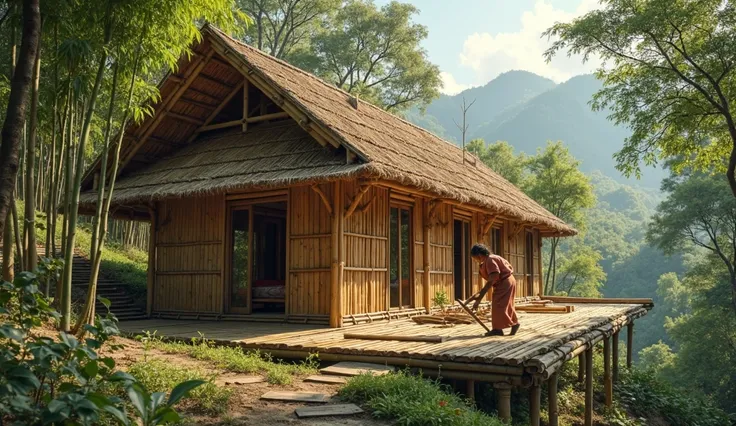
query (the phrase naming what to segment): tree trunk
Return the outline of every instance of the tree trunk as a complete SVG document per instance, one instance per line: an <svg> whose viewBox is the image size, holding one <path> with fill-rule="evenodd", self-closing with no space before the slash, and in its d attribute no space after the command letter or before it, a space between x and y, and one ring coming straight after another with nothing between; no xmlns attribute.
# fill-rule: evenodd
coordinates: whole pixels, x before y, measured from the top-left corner
<svg viewBox="0 0 736 426"><path fill-rule="evenodd" d="M23 4L23 35L19 58L12 80L10 94L5 118L0 136L2 141L0 145L0 234L3 234L16 182L18 167L18 151L20 143L21 132L26 113L26 107L32 75L33 62L36 56L40 35L40 19L39 0L25 0Z"/></svg>
<svg viewBox="0 0 736 426"><path fill-rule="evenodd" d="M112 35L111 20L111 9L107 10L105 22L105 38L103 48L101 52L93 88L86 107L85 115L77 149L77 159L74 180L71 186L71 196L69 204L70 209L69 214L67 244L65 252L66 263L64 268L63 283L64 290L62 294L62 316L61 327L63 331L68 331L70 326L71 310L71 296L73 260L73 250L75 243L79 199L81 182L83 173L84 156L86 144L89 137L91 123L108 56L107 49Z"/></svg>
<svg viewBox="0 0 736 426"><path fill-rule="evenodd" d="M10 210L7 215L6 222L7 225L4 230L3 234L2 261L3 259L2 279L8 282L12 282L14 278L14 250L13 252L14 236L12 222L12 215ZM12 198L10 202L14 203L15 202Z"/></svg>
<svg viewBox="0 0 736 426"><path fill-rule="evenodd" d="M38 257L36 244L35 223L35 215L36 187L34 180L36 158L35 158L37 139L38 107L39 93L40 65L40 49L37 49L34 64L31 100L30 123L30 136L27 141L26 152L26 181L24 229L25 241L25 270L32 271L36 269Z"/></svg>

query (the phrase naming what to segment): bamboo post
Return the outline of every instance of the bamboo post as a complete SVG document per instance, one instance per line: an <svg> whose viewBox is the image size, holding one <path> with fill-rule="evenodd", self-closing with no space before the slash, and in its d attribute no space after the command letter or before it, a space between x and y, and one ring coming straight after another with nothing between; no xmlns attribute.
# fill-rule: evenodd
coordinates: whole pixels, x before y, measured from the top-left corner
<svg viewBox="0 0 736 426"><path fill-rule="evenodd" d="M146 311L148 316L151 316L153 308L155 285L156 263L156 233L157 219L156 211L153 207L149 208L150 220L150 226L151 230L150 232L148 260L147 283L147 300Z"/></svg>
<svg viewBox="0 0 736 426"><path fill-rule="evenodd" d="M549 426L558 426L558 373L556 372L551 375L548 381L548 416L549 420L548 422Z"/></svg>
<svg viewBox="0 0 736 426"><path fill-rule="evenodd" d="M632 365L633 343L634 324L632 320L627 326L627 335L626 364L628 369L631 369Z"/></svg>
<svg viewBox="0 0 736 426"><path fill-rule="evenodd" d="M333 186L332 226L331 233L331 248L332 260L330 290L330 327L340 327L341 320L340 316L339 281L339 239L340 223L342 219L342 211L339 200L342 188L341 181L337 180Z"/></svg>
<svg viewBox="0 0 736 426"><path fill-rule="evenodd" d="M429 209L430 209L430 201L425 199L423 211L423 224L424 228L423 241L424 239L423 248L423 301L426 313L430 313L431 309L431 305L430 284L431 280L430 273L431 268L430 259L430 239L431 229Z"/></svg>
<svg viewBox="0 0 736 426"><path fill-rule="evenodd" d="M510 400L511 396L511 387L509 384L500 382L502 383L495 383L494 387L496 391L497 401L497 405L498 415L501 420L509 424L511 420L511 404Z"/></svg>
<svg viewBox="0 0 736 426"><path fill-rule="evenodd" d="M585 360L585 355L586 354L582 353L578 356L578 382L582 383L584 381L585 375L585 370L586 366Z"/></svg>
<svg viewBox="0 0 736 426"><path fill-rule="evenodd" d="M334 210L339 219L338 234L338 244L339 266L338 275L337 298L337 305L338 311L337 313L338 327L343 327L342 310L343 303L342 298L342 290L345 284L344 273L346 261L346 248L344 232L345 224L346 221L345 216L346 211L344 207L345 188L344 185L339 185L339 193L335 195L336 199L339 203L335 206L340 208Z"/></svg>
<svg viewBox="0 0 736 426"><path fill-rule="evenodd" d="M467 380L466 383L466 396L468 400L475 401L475 380Z"/></svg>
<svg viewBox="0 0 736 426"><path fill-rule="evenodd" d="M541 409L540 411L541 401L541 387L537 384L533 384L530 389L529 397L530 415L530 426L540 426Z"/></svg>
<svg viewBox="0 0 736 426"><path fill-rule="evenodd" d="M585 352L585 416L584 426L593 426L593 351L593 347L589 347Z"/></svg>
<svg viewBox="0 0 736 426"><path fill-rule="evenodd" d="M613 383L618 383L619 375L619 331L617 331L613 334L612 341L612 379Z"/></svg>
<svg viewBox="0 0 736 426"><path fill-rule="evenodd" d="M611 408L613 404L613 393L611 375L611 342L610 337L606 337L603 341L604 345L604 381L605 401L606 407Z"/></svg>
<svg viewBox="0 0 736 426"><path fill-rule="evenodd" d="M249 102L249 87L248 80L244 78L243 83L243 102L242 125L242 132L245 133L248 127L248 118L249 108L248 110Z"/></svg>

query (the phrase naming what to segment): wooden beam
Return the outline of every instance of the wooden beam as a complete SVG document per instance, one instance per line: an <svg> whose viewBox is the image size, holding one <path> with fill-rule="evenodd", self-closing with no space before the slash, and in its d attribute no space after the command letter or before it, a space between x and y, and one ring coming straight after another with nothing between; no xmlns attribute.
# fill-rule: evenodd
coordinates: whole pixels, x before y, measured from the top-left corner
<svg viewBox="0 0 736 426"><path fill-rule="evenodd" d="M242 120L235 120L231 121L215 124L203 126L196 130L193 136L197 137L200 133L209 131L214 130L238 126L242 124ZM194 138L190 137L190 140L187 141L187 143L191 142Z"/></svg>
<svg viewBox="0 0 736 426"><path fill-rule="evenodd" d="M244 80L234 87L226 97L220 103L210 114L204 121L199 129L198 129L187 139L186 144L190 143L196 139L199 133L224 127L210 127L210 124L230 101L239 91L244 85ZM233 125L238 125L242 123L242 120L237 120L237 123ZM234 121L227 123L236 123ZM231 126L224 126L229 127Z"/></svg>
<svg viewBox="0 0 736 426"><path fill-rule="evenodd" d="M591 347L585 351L585 399L584 424L586 426L593 426L593 348Z"/></svg>
<svg viewBox="0 0 736 426"><path fill-rule="evenodd" d="M551 375L548 381L548 426L558 426L559 422L558 399L558 373L556 372Z"/></svg>
<svg viewBox="0 0 736 426"><path fill-rule="evenodd" d="M333 209L327 197L318 185L314 185L310 187L320 198L329 214L332 215L333 213Z"/></svg>
<svg viewBox="0 0 736 426"><path fill-rule="evenodd" d="M370 185L364 185L355 196L346 212L345 211L344 219L348 219L353 213L357 207L360 201L366 192L370 189Z"/></svg>
<svg viewBox="0 0 736 426"><path fill-rule="evenodd" d="M176 113L168 112L167 115L168 117L181 121L187 122L195 125L200 126L203 124L203 120Z"/></svg>
<svg viewBox="0 0 736 426"><path fill-rule="evenodd" d="M485 236L490 230L496 219L496 216L492 216L488 215L487 217L486 215L486 221L483 226L482 233L481 231L481 236Z"/></svg>
<svg viewBox="0 0 736 426"><path fill-rule="evenodd" d="M372 196L368 202L367 202L359 209L361 214L365 213L371 206L377 198L376 196Z"/></svg>
<svg viewBox="0 0 736 426"><path fill-rule="evenodd" d="M247 123L254 123L271 120L278 119L290 118L290 116L287 112L282 111L278 112L251 117L247 118Z"/></svg>
<svg viewBox="0 0 736 426"><path fill-rule="evenodd" d="M605 337L603 341L604 345L604 385L605 403L606 407L611 408L613 404L613 394L611 374L611 342L610 337Z"/></svg>
<svg viewBox="0 0 736 426"><path fill-rule="evenodd" d="M159 110L154 115L150 124L145 129L138 139L138 143L132 146L126 154L119 168L119 172L123 171L125 167L135 155L140 148L167 114L176 102L187 90L202 70L207 64L214 53L214 49L210 49L206 57L199 57L199 61L185 80L163 104Z"/></svg>

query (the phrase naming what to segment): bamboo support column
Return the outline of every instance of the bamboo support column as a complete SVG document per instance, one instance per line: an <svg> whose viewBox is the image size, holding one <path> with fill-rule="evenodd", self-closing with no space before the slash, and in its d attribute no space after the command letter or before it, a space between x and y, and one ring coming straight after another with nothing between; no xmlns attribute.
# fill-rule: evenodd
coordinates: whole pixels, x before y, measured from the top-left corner
<svg viewBox="0 0 736 426"><path fill-rule="evenodd" d="M613 394L611 374L611 341L610 337L606 337L603 341L604 345L604 381L605 401L606 407L611 408L613 404Z"/></svg>
<svg viewBox="0 0 736 426"><path fill-rule="evenodd" d="M586 364L585 353L581 353L578 357L578 382L582 383L584 381L586 368Z"/></svg>
<svg viewBox="0 0 736 426"><path fill-rule="evenodd" d="M530 426L540 426L541 408L541 387L537 384L533 384L530 389L529 397L530 417Z"/></svg>
<svg viewBox="0 0 736 426"><path fill-rule="evenodd" d="M475 380L467 380L466 383L466 396L468 400L475 401Z"/></svg>
<svg viewBox="0 0 736 426"><path fill-rule="evenodd" d="M584 419L585 417L584 426L593 426L593 350L592 346L585 351L585 410Z"/></svg>
<svg viewBox="0 0 736 426"><path fill-rule="evenodd" d="M147 283L147 298L146 311L148 316L151 316L153 308L155 283L156 265L156 235L157 219L156 210L153 208L149 208L150 220L150 231L148 260Z"/></svg>
<svg viewBox="0 0 736 426"><path fill-rule="evenodd" d="M506 383L495 383L494 387L496 391L497 399L497 405L498 415L501 420L505 422L510 423L511 419L511 386Z"/></svg>
<svg viewBox="0 0 736 426"><path fill-rule="evenodd" d="M632 320L627 326L627 337L626 360L626 364L629 369L632 367L633 341L634 324Z"/></svg>
<svg viewBox="0 0 736 426"><path fill-rule="evenodd" d="M613 334L612 341L612 377L613 383L618 383L619 375L619 331L617 331Z"/></svg>
<svg viewBox="0 0 736 426"><path fill-rule="evenodd" d="M422 291L423 301L426 313L430 313L431 309L430 280L431 280L430 275L431 268L430 259L430 237L431 233L430 202L425 199L423 211L423 232L424 230L423 239L423 293Z"/></svg>
<svg viewBox="0 0 736 426"><path fill-rule="evenodd" d="M341 314L340 283L340 232L343 215L343 211L341 202L342 188L341 180L334 183L333 190L332 222L331 237L331 251L332 257L330 291L330 327L340 327L342 322Z"/></svg>
<svg viewBox="0 0 736 426"><path fill-rule="evenodd" d="M550 377L548 381L548 416L549 420L548 422L549 426L558 426L558 373L553 373Z"/></svg>

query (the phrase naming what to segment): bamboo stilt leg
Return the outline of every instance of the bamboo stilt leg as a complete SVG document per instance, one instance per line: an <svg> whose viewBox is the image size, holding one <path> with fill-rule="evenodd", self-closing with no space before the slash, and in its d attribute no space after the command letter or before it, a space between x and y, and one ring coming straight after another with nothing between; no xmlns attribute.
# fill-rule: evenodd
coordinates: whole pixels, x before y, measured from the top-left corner
<svg viewBox="0 0 736 426"><path fill-rule="evenodd" d="M604 383L605 401L606 407L611 408L613 404L613 395L611 373L611 345L610 338L606 338L603 340L604 346Z"/></svg>
<svg viewBox="0 0 736 426"><path fill-rule="evenodd" d="M511 405L510 401L511 393L511 386L503 383L495 383L494 387L496 391L497 398L497 402L498 416L501 420L509 424L511 420Z"/></svg>
<svg viewBox="0 0 736 426"><path fill-rule="evenodd" d="M549 426L558 426L558 373L553 373L550 377L548 381L548 408Z"/></svg>
<svg viewBox="0 0 736 426"><path fill-rule="evenodd" d="M533 385L530 389L529 397L530 415L530 426L540 426L541 408L541 387L538 385Z"/></svg>
<svg viewBox="0 0 736 426"><path fill-rule="evenodd" d="M591 347L585 351L585 416L584 426L593 426L592 416L593 418L593 348Z"/></svg>
<svg viewBox="0 0 736 426"><path fill-rule="evenodd" d="M473 380L467 380L466 383L466 398L474 402L475 400L475 381Z"/></svg>
<svg viewBox="0 0 736 426"><path fill-rule="evenodd" d="M583 353L578 356L578 362L579 366L578 371L578 382L582 383L584 382L585 374L585 353Z"/></svg>
<svg viewBox="0 0 736 426"><path fill-rule="evenodd" d="M627 345L626 364L629 369L632 367L633 341L634 323L632 322L627 325Z"/></svg>
<svg viewBox="0 0 736 426"><path fill-rule="evenodd" d="M613 334L612 341L612 377L613 383L618 383L619 375L619 333L618 331Z"/></svg>

